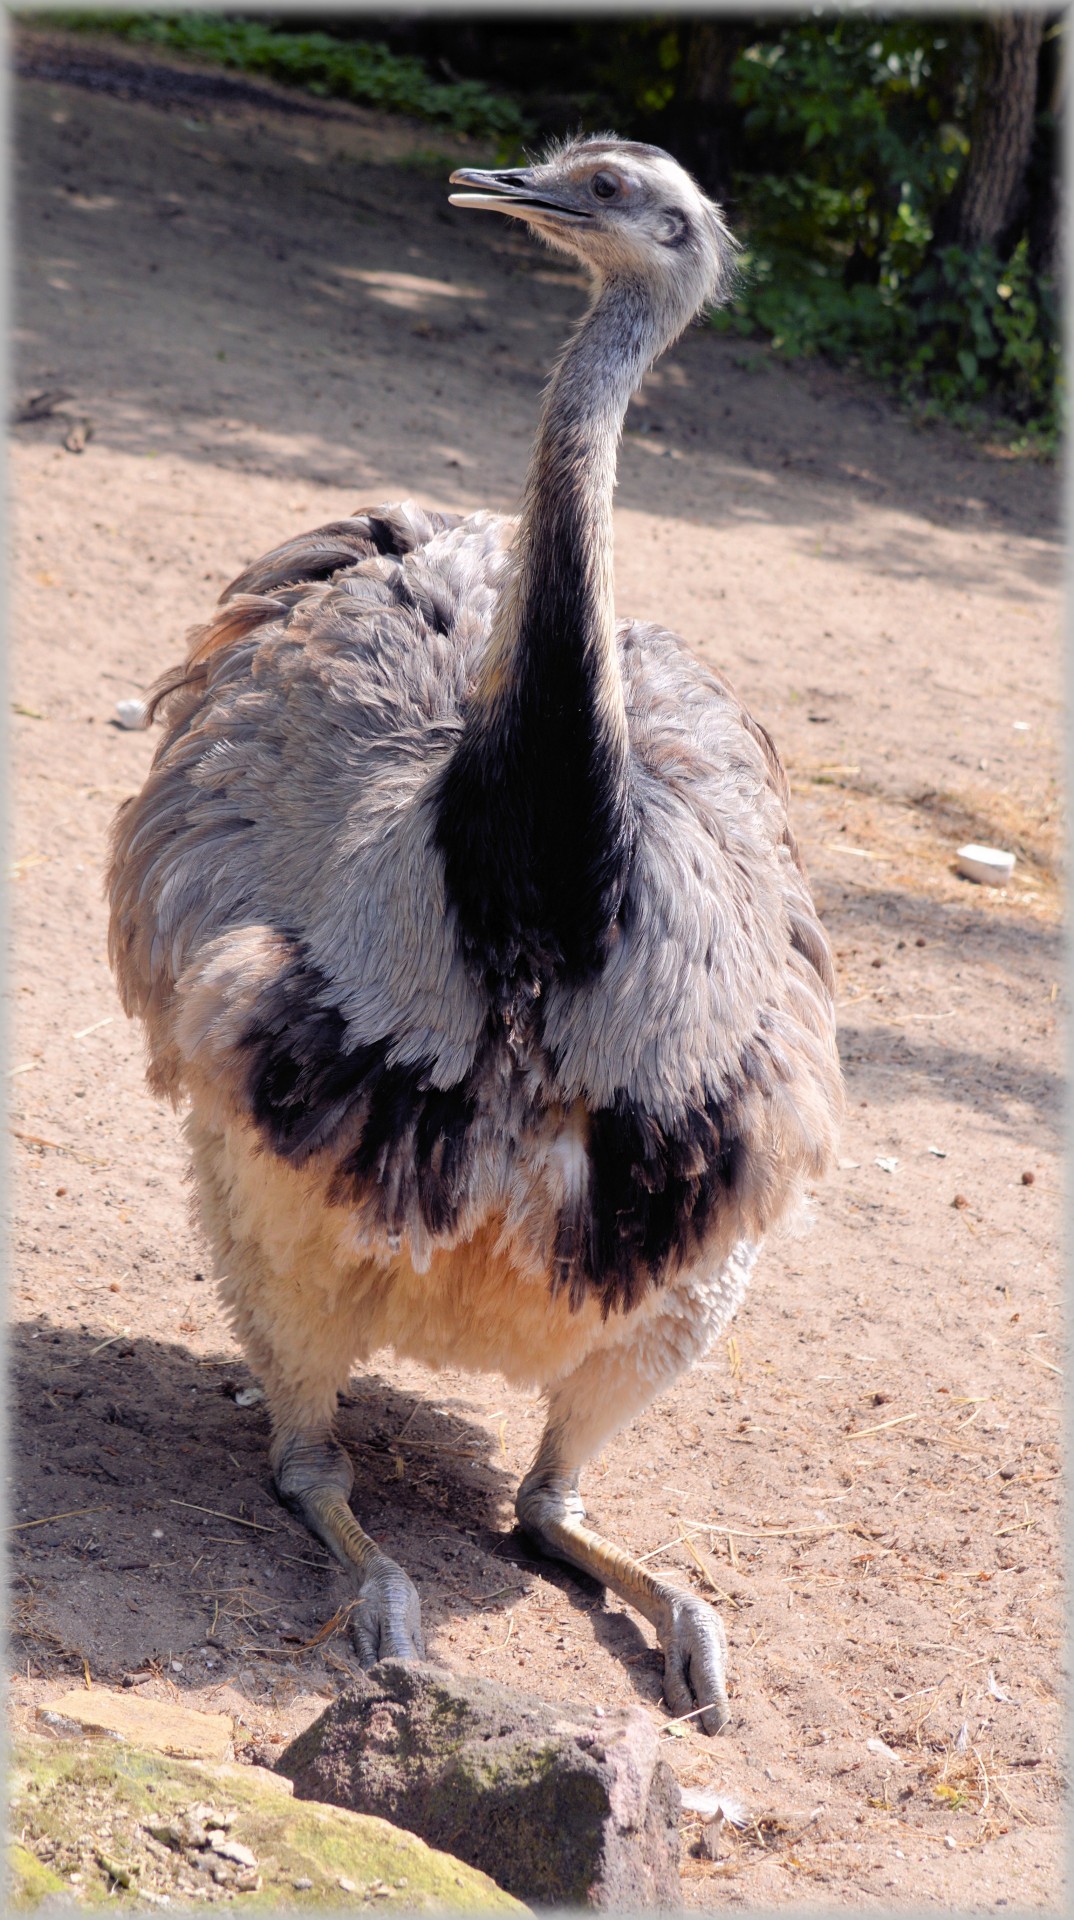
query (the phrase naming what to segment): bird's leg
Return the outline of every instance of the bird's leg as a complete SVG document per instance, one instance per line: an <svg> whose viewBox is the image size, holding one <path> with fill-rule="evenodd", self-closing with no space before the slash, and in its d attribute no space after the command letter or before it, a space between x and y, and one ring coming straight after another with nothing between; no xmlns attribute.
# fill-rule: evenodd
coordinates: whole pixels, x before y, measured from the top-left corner
<svg viewBox="0 0 1074 1920"><path fill-rule="evenodd" d="M277 1493L346 1568L358 1574L358 1595L350 1625L361 1665L368 1668L381 1658L425 1659L419 1597L408 1575L362 1529L348 1505L353 1480L353 1468L345 1449L327 1433L277 1435L270 1454Z"/></svg>
<svg viewBox="0 0 1074 1920"><path fill-rule="evenodd" d="M617 1337L597 1349L551 1393L546 1427L534 1464L522 1482L516 1500L517 1519L547 1553L584 1570L636 1608L654 1626L665 1660L664 1695L672 1714L696 1713L706 1733L719 1732L730 1718L726 1687L727 1643L722 1620L706 1602L656 1575L585 1525L585 1511L578 1488L580 1467L626 1422L706 1351L745 1293L756 1250L742 1242L716 1275L682 1279L668 1287L659 1309L637 1323L626 1322Z"/></svg>
<svg viewBox="0 0 1074 1920"><path fill-rule="evenodd" d="M331 1432L339 1393L363 1344L361 1272L340 1273L334 1239L317 1236L318 1205L304 1177L263 1153L254 1137L238 1129L222 1133L195 1110L187 1121L202 1221L218 1262L222 1300L250 1367L263 1386L272 1423L270 1461L277 1493L354 1577L357 1591L351 1624L359 1659L367 1667L383 1656L424 1659L419 1598L409 1578L363 1531L347 1503L354 1477L351 1461Z"/></svg>
<svg viewBox="0 0 1074 1920"><path fill-rule="evenodd" d="M726 1692L727 1641L721 1618L706 1602L662 1580L585 1524L585 1511L578 1489L578 1471L568 1472L556 1464L556 1435L547 1433L534 1465L519 1488L515 1509L520 1523L548 1554L582 1569L636 1608L654 1626L664 1657L664 1696L673 1714L689 1714L700 1708L697 1717L707 1734L721 1731L731 1715Z"/></svg>

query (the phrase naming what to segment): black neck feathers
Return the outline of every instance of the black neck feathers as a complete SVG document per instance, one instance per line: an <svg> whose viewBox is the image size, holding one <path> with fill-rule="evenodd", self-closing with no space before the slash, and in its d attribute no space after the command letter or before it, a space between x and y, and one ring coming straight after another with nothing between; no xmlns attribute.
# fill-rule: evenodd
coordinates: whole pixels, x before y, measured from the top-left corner
<svg viewBox="0 0 1074 1920"><path fill-rule="evenodd" d="M627 402L649 359L644 307L630 291L620 289L595 304L563 356L549 389L530 467L512 574L497 606L488 653L456 753L445 772L440 794L437 833L449 892L473 959L507 1000L556 972L579 976L600 967L623 898L634 842L626 714L616 646L612 580L612 499L618 438Z"/></svg>

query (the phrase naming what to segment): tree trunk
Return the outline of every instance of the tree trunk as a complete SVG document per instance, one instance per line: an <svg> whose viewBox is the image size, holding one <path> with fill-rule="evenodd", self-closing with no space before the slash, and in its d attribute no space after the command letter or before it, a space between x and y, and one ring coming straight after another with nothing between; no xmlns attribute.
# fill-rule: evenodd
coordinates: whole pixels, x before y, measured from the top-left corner
<svg viewBox="0 0 1074 1920"><path fill-rule="evenodd" d="M1038 84L1038 63L1046 18L1040 11L992 14L981 22L982 38L977 97L970 129L970 151L958 187L938 217L934 244L939 247L956 244L970 251L987 244L1003 251L1023 223L1027 209L1026 174L1033 144Z"/></svg>
<svg viewBox="0 0 1074 1920"><path fill-rule="evenodd" d="M1062 126L1065 112L1068 52L1066 28L1061 16L1052 16L1046 23L1046 37L1041 51L1035 139L1027 176L1029 200L1027 227L1030 266L1037 275L1059 284L1062 274L1063 235Z"/></svg>
<svg viewBox="0 0 1074 1920"><path fill-rule="evenodd" d="M681 163L693 173L705 191L725 202L731 194L734 162L742 115L732 95L732 68L741 47L756 34L756 23L733 16L686 19L681 23L682 65L673 101L660 117L661 124L653 132L670 146Z"/></svg>

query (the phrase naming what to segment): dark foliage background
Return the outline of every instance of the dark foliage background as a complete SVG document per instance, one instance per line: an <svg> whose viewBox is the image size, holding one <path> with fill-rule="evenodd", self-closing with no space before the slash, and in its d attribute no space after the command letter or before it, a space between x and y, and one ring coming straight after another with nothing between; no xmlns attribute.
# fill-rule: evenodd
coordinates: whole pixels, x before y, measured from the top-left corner
<svg viewBox="0 0 1074 1920"><path fill-rule="evenodd" d="M894 384L916 409L998 429L1026 450L1053 450L1060 426L1061 130L1068 33L1058 10L950 14L801 12L779 15L459 16L413 13L67 15L66 21L178 47L289 82L420 115L487 143L506 160L550 134L607 128L667 146L723 204L746 248L737 302L713 324L766 339L785 356L824 354Z"/></svg>

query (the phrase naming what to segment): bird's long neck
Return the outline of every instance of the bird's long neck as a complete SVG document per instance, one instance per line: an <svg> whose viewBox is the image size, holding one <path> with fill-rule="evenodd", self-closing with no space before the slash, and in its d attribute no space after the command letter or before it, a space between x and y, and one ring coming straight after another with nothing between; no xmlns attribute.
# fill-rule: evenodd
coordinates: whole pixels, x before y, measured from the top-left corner
<svg viewBox="0 0 1074 1920"><path fill-rule="evenodd" d="M626 405L662 344L643 289L619 282L603 288L563 354L549 386L533 451L511 569L495 611L490 643L460 744L444 778L438 828L448 889L473 956L510 992L512 982L537 986L551 970L580 974L600 964L622 897L634 845L626 709L616 647L612 553L612 506L618 446Z"/></svg>

